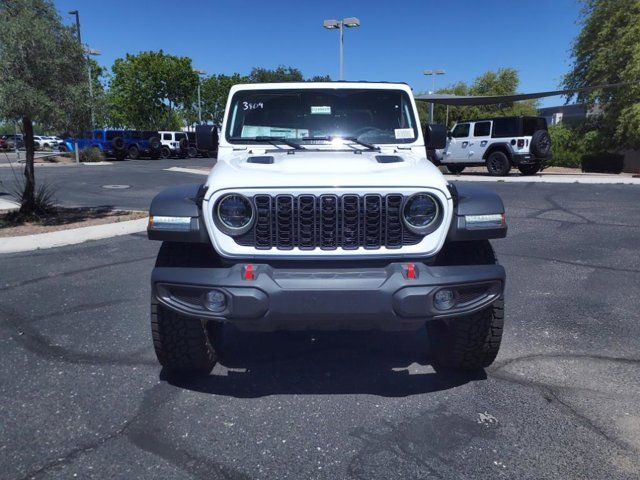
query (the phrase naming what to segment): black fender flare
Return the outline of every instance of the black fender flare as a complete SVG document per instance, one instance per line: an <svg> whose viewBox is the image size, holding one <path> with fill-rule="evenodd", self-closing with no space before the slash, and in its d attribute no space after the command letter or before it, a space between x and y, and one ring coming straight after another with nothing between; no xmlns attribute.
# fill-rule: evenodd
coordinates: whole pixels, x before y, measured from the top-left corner
<svg viewBox="0 0 640 480"><path fill-rule="evenodd" d="M447 241L467 241L504 238L507 234L506 219L500 227L482 228L469 229L464 218L468 215L484 215L499 214L504 216L505 212L504 205L500 196L489 188L469 183L459 182L448 185L454 202L454 211L447 237Z"/></svg>
<svg viewBox="0 0 640 480"><path fill-rule="evenodd" d="M482 159L486 160L490 154L497 150L505 153L511 161L513 152L511 145L507 142L499 142L497 143L492 143L487 149L483 155Z"/></svg>
<svg viewBox="0 0 640 480"><path fill-rule="evenodd" d="M202 209L202 202L207 189L204 184L188 184L171 187L163 190L154 197L149 208L150 222L147 230L148 238L152 240L169 241L193 243L211 243L208 234L204 221ZM173 217L187 217L191 218L189 230L172 229L166 227L160 228L153 223L153 218L158 216Z"/></svg>

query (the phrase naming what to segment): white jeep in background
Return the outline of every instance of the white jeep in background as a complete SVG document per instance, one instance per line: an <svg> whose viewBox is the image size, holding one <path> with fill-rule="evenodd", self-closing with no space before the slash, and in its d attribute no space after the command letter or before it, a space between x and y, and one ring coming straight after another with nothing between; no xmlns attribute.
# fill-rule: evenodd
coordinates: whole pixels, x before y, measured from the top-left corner
<svg viewBox="0 0 640 480"><path fill-rule="evenodd" d="M445 126L428 126L426 146L412 93L407 84L355 82L241 84L231 88L220 138L217 162L204 183L173 187L160 192L151 203L148 237L162 242L152 275L151 327L156 355L167 373L207 375L213 368L224 324L245 330L318 329L357 329L412 330L427 326L435 366L476 370L490 365L497 355L502 336L504 273L488 240L505 236L507 231L502 200L492 191L472 184L449 184L437 168L426 159L426 149L444 148L447 139Z"/></svg>
<svg viewBox="0 0 640 480"><path fill-rule="evenodd" d="M170 158L171 156L186 157L189 146L189 141L185 132L175 131L160 131L158 132L161 144L160 153L161 158Z"/></svg>
<svg viewBox="0 0 640 480"><path fill-rule="evenodd" d="M468 166L485 166L490 174L496 176L506 176L514 165L524 175L533 175L542 169L551 157L551 140L545 119L541 117L520 117L500 117L478 120L457 122L449 133L447 145L443 152L437 156L440 163L446 166L451 173L460 173Z"/></svg>

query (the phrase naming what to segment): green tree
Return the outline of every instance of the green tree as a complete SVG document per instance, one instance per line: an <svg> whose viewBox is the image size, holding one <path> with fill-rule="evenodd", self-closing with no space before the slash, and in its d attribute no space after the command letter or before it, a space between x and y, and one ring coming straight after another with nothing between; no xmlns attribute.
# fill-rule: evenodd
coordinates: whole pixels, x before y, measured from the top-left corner
<svg viewBox="0 0 640 480"><path fill-rule="evenodd" d="M286 82L300 82L305 80L302 73L299 69L291 67L286 67L281 65L274 69L267 69L260 67L254 67L248 77L248 81L251 83L263 83Z"/></svg>
<svg viewBox="0 0 640 480"><path fill-rule="evenodd" d="M582 28L572 47L573 64L571 70L564 78L564 85L568 88L576 88L602 84L612 84L626 82L622 87L598 90L577 95L577 100L590 106L597 105L601 107L603 114L598 127L603 140L611 147L640 147L640 3L636 0L584 0L581 19Z"/></svg>
<svg viewBox="0 0 640 480"><path fill-rule="evenodd" d="M517 70L510 68L502 68L495 71L488 71L477 77L470 86L464 82L459 82L448 87L437 90L437 93L465 96L476 96L507 95L516 94L519 86L519 76ZM533 100L526 101L487 105L471 106L449 106L448 111L449 127L459 120L500 116L523 115L537 115L537 103ZM434 115L436 123L445 123L447 112L447 106L437 104L434 109ZM420 102L419 108L421 120L425 123L428 118L426 102Z"/></svg>
<svg viewBox="0 0 640 480"><path fill-rule="evenodd" d="M33 126L35 121L42 128L56 127L62 130L77 129L88 123L89 104L86 62L82 49L73 34L73 30L63 25L51 1L47 0L0 0L0 117L12 121L19 121L25 138L26 158L24 174L25 180L19 214L27 216L38 212L35 190Z"/></svg>
<svg viewBox="0 0 640 480"><path fill-rule="evenodd" d="M203 121L212 121L217 124L221 123L225 108L229 91L233 85L248 82L248 78L237 73L230 75L219 74L208 77L202 81L201 89L202 109L202 113Z"/></svg>
<svg viewBox="0 0 640 480"><path fill-rule="evenodd" d="M161 50L140 53L136 55L127 54L125 58L116 59L113 66L106 103L112 125L131 128L157 130L177 128L176 111L191 108L198 83L198 75L194 71L190 57L180 57L166 54Z"/></svg>

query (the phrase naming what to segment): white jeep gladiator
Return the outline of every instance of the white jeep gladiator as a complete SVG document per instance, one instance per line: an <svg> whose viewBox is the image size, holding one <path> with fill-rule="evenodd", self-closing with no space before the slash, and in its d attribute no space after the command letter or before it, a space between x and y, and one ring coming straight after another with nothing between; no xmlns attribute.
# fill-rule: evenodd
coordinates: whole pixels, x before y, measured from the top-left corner
<svg viewBox="0 0 640 480"><path fill-rule="evenodd" d="M494 192L474 185L451 185L426 157L426 148L445 148L446 128L430 124L424 140L410 86L397 83L341 82L313 83L238 84L231 89L220 136L218 158L205 183L173 187L159 193L151 203L148 237L163 242L152 274L151 327L157 359L169 373L208 374L217 360L214 345L223 323L245 330L317 329L360 329L411 330L427 326L434 365L462 369L478 369L490 365L498 353L502 334L505 273L488 240L507 235L503 202Z"/></svg>

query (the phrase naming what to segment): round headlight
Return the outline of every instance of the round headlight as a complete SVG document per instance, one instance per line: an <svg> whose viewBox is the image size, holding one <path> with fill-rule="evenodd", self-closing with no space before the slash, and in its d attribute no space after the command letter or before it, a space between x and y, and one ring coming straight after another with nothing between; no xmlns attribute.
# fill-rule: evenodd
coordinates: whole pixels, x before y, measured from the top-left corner
<svg viewBox="0 0 640 480"><path fill-rule="evenodd" d="M217 219L221 230L230 235L239 235L245 233L251 228L254 217L253 207L251 201L247 198L239 194L228 194L220 199L217 204Z"/></svg>
<svg viewBox="0 0 640 480"><path fill-rule="evenodd" d="M431 195L426 193L418 193L411 196L406 202L403 209L403 218L405 223L408 228L416 233L423 234L429 233L429 231L435 224L439 216L440 212L439 202Z"/></svg>

